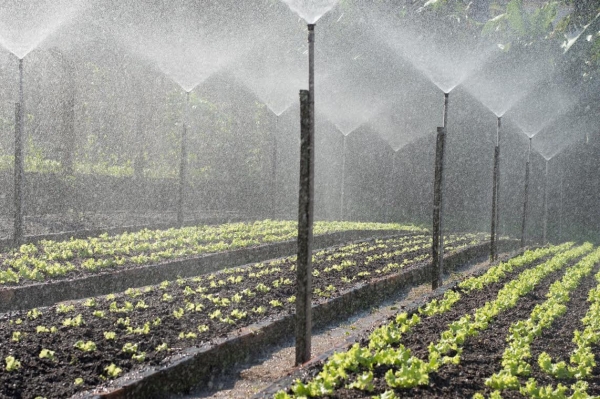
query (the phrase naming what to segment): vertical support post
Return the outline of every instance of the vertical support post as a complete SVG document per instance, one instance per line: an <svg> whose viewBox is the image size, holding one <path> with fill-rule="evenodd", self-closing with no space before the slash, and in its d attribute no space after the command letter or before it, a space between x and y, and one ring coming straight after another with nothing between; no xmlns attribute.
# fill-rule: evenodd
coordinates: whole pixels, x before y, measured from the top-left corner
<svg viewBox="0 0 600 399"><path fill-rule="evenodd" d="M437 127L435 167L434 183L433 216L432 258L432 273L431 277L432 285L432 289L436 289L442 285L442 281L443 263L441 262L443 254L441 250L442 242L442 216L443 192L442 188L443 178L443 165L445 138L445 127Z"/></svg>
<svg viewBox="0 0 600 399"><path fill-rule="evenodd" d="M312 322L311 318L312 278L312 242L314 179L314 163L313 140L310 129L310 108L309 101L310 93L305 90L300 90L301 116L300 186L299 191L298 238L297 277L296 312L296 365L303 364L311 358L311 336Z"/></svg>
<svg viewBox="0 0 600 399"><path fill-rule="evenodd" d="M342 139L343 143L342 150L342 161L340 191L340 221L344 221L344 213L345 179L346 157L347 140L346 135L342 134Z"/></svg>
<svg viewBox="0 0 600 399"><path fill-rule="evenodd" d="M277 165L278 159L277 155L278 145L277 137L278 133L278 126L279 116L276 115L274 132L272 136L272 150L271 181L272 186L271 189L271 210L273 219L277 219Z"/></svg>
<svg viewBox="0 0 600 399"><path fill-rule="evenodd" d="M441 160L440 189L439 219L439 242L438 251L439 285L442 285L442 275L444 267L444 203L442 194L445 190L445 177L443 172L445 160L444 154L443 154L445 146L446 136L448 125L449 93L444 93L443 126L444 130Z"/></svg>
<svg viewBox="0 0 600 399"><path fill-rule="evenodd" d="M24 178L24 158L23 147L24 125L24 104L23 81L23 59L19 59L19 102L15 104L15 130L14 183L14 222L13 243L16 248L23 243L23 200Z"/></svg>
<svg viewBox="0 0 600 399"><path fill-rule="evenodd" d="M499 227L498 223L499 219L498 214L499 192L499 179L500 143L501 118L498 117L497 124L497 139L494 151L493 177L492 208L491 223L490 246L490 261L493 261L497 259L497 251L498 231Z"/></svg>
<svg viewBox="0 0 600 399"><path fill-rule="evenodd" d="M387 196L387 204L384 217L387 223L391 223L392 215L391 217L392 210L394 203L394 193L395 169L396 157L397 151L392 151L392 162L389 180L387 193L386 198Z"/></svg>
<svg viewBox="0 0 600 399"><path fill-rule="evenodd" d="M558 243L562 243L562 232L563 212L563 206L564 196L563 198L564 193L563 189L564 177L564 170L561 171L560 186L560 201L559 220L558 239Z"/></svg>
<svg viewBox="0 0 600 399"><path fill-rule="evenodd" d="M16 122L15 129L14 168L14 221L13 244L15 247L19 247L23 241L23 219L22 198L24 169L22 136L21 129L21 103L15 103L15 118Z"/></svg>
<svg viewBox="0 0 600 399"><path fill-rule="evenodd" d="M521 234L521 248L525 247L526 243L526 221L527 217L528 197L529 178L530 170L530 160L532 139L530 137L529 142L529 147L527 159L526 164L525 183L524 192L524 199L522 219Z"/></svg>
<svg viewBox="0 0 600 399"><path fill-rule="evenodd" d="M146 120L145 113L146 104L144 95L140 95L137 104L138 109L137 110L138 114L136 122L136 137L137 151L134 157L134 178L139 186L144 176L144 155L145 151L144 128L145 128L144 124Z"/></svg>
<svg viewBox="0 0 600 399"><path fill-rule="evenodd" d="M497 135L498 157L497 185L496 204L496 234L495 239L496 253L495 260L499 259L498 258L498 240L501 233L500 226L500 221L499 217L500 213L500 209L499 204L500 204L501 182L501 148L500 144L501 134L501 117L499 117L497 127Z"/></svg>
<svg viewBox="0 0 600 399"><path fill-rule="evenodd" d="M314 88L314 24L308 24L309 68L309 90L300 90L301 130L300 169L298 228L297 282L296 308L296 351L295 364L299 365L309 361L311 354L312 314L311 310L312 288L312 253L313 231L314 183L314 146L315 128L314 99L315 95Z"/></svg>
<svg viewBox="0 0 600 399"><path fill-rule="evenodd" d="M545 171L544 195L543 202L544 200L544 211L543 232L542 243L543 245L547 244L547 233L548 211L548 176L549 164L549 160L546 160Z"/></svg>
<svg viewBox="0 0 600 399"><path fill-rule="evenodd" d="M177 212L177 224L182 227L184 223L185 189L186 182L187 148L187 135L188 109L190 96L190 92L186 92L186 102L184 108L181 138L180 158L179 173L178 199Z"/></svg>
<svg viewBox="0 0 600 399"><path fill-rule="evenodd" d="M315 24L307 24L308 31L309 69L309 103L310 125L310 134L312 138L311 140L314 141L315 133L315 74L314 70L315 54L314 48L315 40Z"/></svg>

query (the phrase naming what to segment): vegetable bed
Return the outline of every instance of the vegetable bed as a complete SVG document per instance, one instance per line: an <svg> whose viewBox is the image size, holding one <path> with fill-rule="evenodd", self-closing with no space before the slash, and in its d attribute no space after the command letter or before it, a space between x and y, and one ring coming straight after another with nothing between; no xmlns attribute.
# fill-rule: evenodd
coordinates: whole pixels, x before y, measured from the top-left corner
<svg viewBox="0 0 600 399"><path fill-rule="evenodd" d="M576 247L568 244L530 251L488 270L484 275L465 280L456 287L413 312L399 314L387 324L375 329L369 336L346 351L337 352L321 364L311 365L299 372L302 376L290 387L273 396L278 399L297 397L354 398L544 398L587 398L600 396L600 374L596 363L600 350L598 343L600 336L600 249L588 244Z"/></svg>
<svg viewBox="0 0 600 399"><path fill-rule="evenodd" d="M0 347L0 356L4 364L0 376L0 397L66 397L132 371L166 364L187 348L218 342L221 337L252 324L264 322L293 312L295 287L295 260L291 257L226 270L208 275L173 281L116 294L5 315L0 322L0 337L5 344ZM325 301L350 288L360 286L374 278L393 274L400 270L420 264L430 256L430 237L416 235L357 243L317 252L314 256L314 302ZM482 236L464 235L447 237L448 251L480 243Z"/></svg>
<svg viewBox="0 0 600 399"><path fill-rule="evenodd" d="M10 275L12 280L0 285L0 312L46 306L62 301L101 295L130 288L159 283L163 280L194 276L222 269L289 255L296 252L297 245L296 240L276 241L296 234L292 222L275 222L267 220L250 224L243 223L208 227L198 227L164 231L149 231L113 237L106 236L58 243L49 241L22 246L18 251L0 254L0 259L4 257L4 276ZM314 249L323 248L350 241L398 234L411 234L419 228L389 224L324 222L319 224L318 234L314 239ZM145 252L135 256L134 251L170 246L176 245L181 247L157 252ZM99 263L107 266L91 270L87 265ZM116 254L124 251L123 244L130 251L128 256ZM73 256L72 260L61 259L66 255ZM154 244L147 240L154 236ZM79 248L77 255L73 252L75 248ZM208 242L202 245L201 240Z"/></svg>
<svg viewBox="0 0 600 399"><path fill-rule="evenodd" d="M183 259L209 253L221 252L263 244L291 240L297 236L297 226L295 222L266 220L252 223L236 223L213 226L207 225L164 230L145 230L113 236L106 234L85 239L73 239L66 241L50 241L44 240L34 244L26 244L17 249L0 254L0 285L8 286L57 279L73 278L109 270L128 268L162 262L173 259ZM395 224L340 222L315 222L314 235L351 230L394 230L398 232L424 232L420 228Z"/></svg>

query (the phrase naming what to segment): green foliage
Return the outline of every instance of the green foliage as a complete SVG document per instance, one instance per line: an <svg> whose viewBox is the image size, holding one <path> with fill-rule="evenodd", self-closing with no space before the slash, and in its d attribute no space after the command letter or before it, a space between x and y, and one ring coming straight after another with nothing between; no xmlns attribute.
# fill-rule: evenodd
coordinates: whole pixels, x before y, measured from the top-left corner
<svg viewBox="0 0 600 399"><path fill-rule="evenodd" d="M505 48L509 48L511 44L525 45L529 45L536 41L549 37L554 27L553 22L556 16L558 3L557 1L551 1L545 3L531 12L526 11L521 0L511 0L506 6L505 12L488 21L485 25L482 31L482 35L493 35L498 39L504 41Z"/></svg>
<svg viewBox="0 0 600 399"><path fill-rule="evenodd" d="M18 370L21 366L21 364L19 360L12 356L8 356L5 358L6 368L6 372L10 372Z"/></svg>

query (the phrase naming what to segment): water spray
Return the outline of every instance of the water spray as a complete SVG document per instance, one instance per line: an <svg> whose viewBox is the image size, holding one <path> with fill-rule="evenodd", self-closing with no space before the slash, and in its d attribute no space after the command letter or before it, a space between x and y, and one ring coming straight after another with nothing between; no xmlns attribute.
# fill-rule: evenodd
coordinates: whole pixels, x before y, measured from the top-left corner
<svg viewBox="0 0 600 399"><path fill-rule="evenodd" d="M529 146L526 164L525 180L524 193L524 199L522 219L521 234L521 248L525 247L526 241L526 221L527 217L528 197L529 178L530 172L530 162L532 143L532 136L529 139Z"/></svg>
<svg viewBox="0 0 600 399"><path fill-rule="evenodd" d="M494 151L493 177L492 198L491 230L490 239L490 261L493 261L497 259L497 248L499 223L499 214L498 210L499 198L499 189L500 175L499 177L500 145L501 117L497 117L497 126L496 145Z"/></svg>
<svg viewBox="0 0 600 399"><path fill-rule="evenodd" d="M177 215L177 224L182 227L184 223L184 208L185 194L186 174L187 152L187 125L190 97L190 91L186 91L186 101L184 109L181 137L180 159L179 176L178 198Z"/></svg>
<svg viewBox="0 0 600 399"><path fill-rule="evenodd" d="M24 125L24 107L23 74L23 58L19 58L19 102L15 104L15 131L14 176L14 224L13 243L16 248L23 243L23 202L24 180L24 158L23 147Z"/></svg>

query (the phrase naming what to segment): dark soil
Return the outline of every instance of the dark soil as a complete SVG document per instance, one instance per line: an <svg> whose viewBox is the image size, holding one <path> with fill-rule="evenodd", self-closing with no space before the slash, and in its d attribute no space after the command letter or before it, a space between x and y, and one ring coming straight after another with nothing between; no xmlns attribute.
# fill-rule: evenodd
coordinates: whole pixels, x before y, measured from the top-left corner
<svg viewBox="0 0 600 399"><path fill-rule="evenodd" d="M0 398L33 398L37 396L49 398L67 397L81 390L87 390L102 383L106 374L105 368L113 363L125 373L146 365L157 365L184 348L210 343L242 327L293 312L295 303L288 301L295 293L295 262L289 259L281 259L222 272L194 279L181 279L165 287L153 286L150 292L139 292L139 296L120 294L114 299L99 297L94 308L84 306L82 301L73 301L74 310L64 314L56 314L57 306L40 309L42 315L32 321L24 311L3 316L0 322L0 360L3 370L0 374ZM367 262L367 257L393 251L406 245L406 240L368 241L364 246L371 246L372 250L343 258L356 263L340 272L324 272L325 268L341 262L329 256L340 250L320 251L314 262L314 269L321 272L313 280L314 294L312 302L319 302L384 274L375 271L391 262L400 263L429 254L430 246L389 259ZM186 286L195 291L200 286L205 288L204 295L230 299L245 290L253 291L254 296L243 295L243 299L238 303L233 302L219 307L196 291L188 296L183 293ZM145 362L139 363L121 350L125 343L138 344L138 352L146 352ZM130 327L140 328L151 322L150 334L145 335L128 332L125 326L115 324L118 318L129 318ZM123 313L109 312L109 305L115 301L120 309L128 302L134 305L142 299L148 309L133 309ZM9 373L5 371L4 358L12 355L21 362L21 369ZM176 318L173 311L186 307L187 301L205 306L203 310L196 312L185 310L183 317ZM73 347L78 340L93 341L97 346L96 352L84 352ZM80 315L86 323L79 327L64 327L62 321ZM231 316L233 310L248 312L246 316L230 324L221 320ZM55 351L56 360L38 358L42 348ZM57 327L56 333L37 333L36 326ZM104 333L109 331L118 333L115 340L105 340ZM158 352L154 348L165 342L171 350ZM194 332L198 337L180 339L178 334ZM12 341L15 330L24 335L18 343ZM105 318L99 318L92 314L97 310L105 311ZM218 309L222 316L212 319L208 316ZM84 384L76 387L74 383L76 378L83 378ZM375 246L376 241L388 243L383 249ZM207 332L198 332L199 325L209 326ZM423 262L407 263L404 268L415 267ZM269 288L269 292L259 292L259 284ZM260 307L265 310L261 314L251 311ZM244 279L234 284L230 281L240 277ZM151 324L159 317L160 325ZM358 276L358 271L371 274Z"/></svg>
<svg viewBox="0 0 600 399"><path fill-rule="evenodd" d="M430 374L430 382L428 386L394 390L399 398L470 398L477 392L491 393L484 385L485 379L501 369L501 359L506 346L506 338L509 326L517 320L527 319L535 305L544 302L550 285L564 274L565 268L546 277L533 291L521 298L515 307L501 314L483 331L476 337L470 338L465 342L460 364L442 366L438 372ZM446 314L423 319L420 325L405 336L401 343L422 359L426 359L428 343L438 341L440 334L452 321L482 305L487 301L494 299L500 287L513 276L507 276L503 281L494 284L488 289L464 296L454 305L454 309ZM581 327L580 319L585 313L590 305L586 303L587 293L596 283L592 278L587 278L572 294L569 309L554 326L545 332L544 337L535 341L534 360L530 360L530 364L537 363L537 355L541 350L552 346L551 354L560 354L568 360L568 352L573 348L573 344L566 345L572 338L573 328ZM341 388L328 398L344 399L351 398L369 398L390 389L385 382L384 375L387 369L383 367L374 371L374 391L368 393L363 391ZM594 376L588 380L590 387L588 393L592 394L600 389L597 367ZM558 383L539 372L535 365L533 376L540 381ZM518 392L502 392L503 398L522 398ZM314 376L319 372L320 366L307 371L307 375ZM554 337L550 344L545 338ZM351 373L349 381L354 377ZM564 349L557 346L563 345Z"/></svg>

